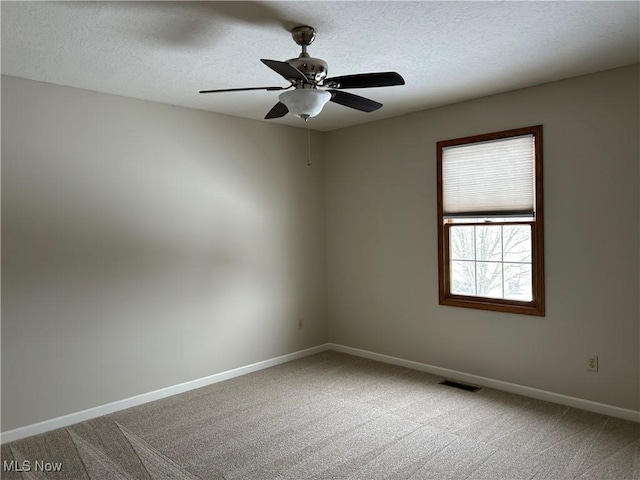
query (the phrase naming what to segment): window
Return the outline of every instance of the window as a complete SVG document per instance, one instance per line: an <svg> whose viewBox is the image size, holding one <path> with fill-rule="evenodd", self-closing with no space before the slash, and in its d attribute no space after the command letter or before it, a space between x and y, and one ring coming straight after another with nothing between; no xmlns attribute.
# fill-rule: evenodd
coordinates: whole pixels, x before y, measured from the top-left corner
<svg viewBox="0 0 640 480"><path fill-rule="evenodd" d="M542 125L437 142L438 239L439 255L439 292L440 304L454 306L544 316L543 200L542 175Z"/></svg>

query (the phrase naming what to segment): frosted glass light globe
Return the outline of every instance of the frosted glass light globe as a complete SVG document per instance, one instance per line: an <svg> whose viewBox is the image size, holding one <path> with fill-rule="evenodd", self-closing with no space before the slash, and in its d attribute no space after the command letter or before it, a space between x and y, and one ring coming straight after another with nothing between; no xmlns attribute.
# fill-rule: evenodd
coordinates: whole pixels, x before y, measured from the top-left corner
<svg viewBox="0 0 640 480"><path fill-rule="evenodd" d="M279 95L279 100L288 108L289 112L301 118L306 119L318 115L324 106L331 98L331 93L327 91L313 88L301 88L285 92Z"/></svg>

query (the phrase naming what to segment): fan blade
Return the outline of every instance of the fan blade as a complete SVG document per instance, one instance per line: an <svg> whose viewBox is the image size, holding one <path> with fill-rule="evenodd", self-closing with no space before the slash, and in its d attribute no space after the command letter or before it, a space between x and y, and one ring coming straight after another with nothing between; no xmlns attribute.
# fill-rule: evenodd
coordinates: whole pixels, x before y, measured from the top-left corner
<svg viewBox="0 0 640 480"><path fill-rule="evenodd" d="M226 89L206 90L202 90L198 92L202 94L207 93L232 92L239 91L262 90L272 91L285 90L291 88L291 86L286 87L260 87L238 88Z"/></svg>
<svg viewBox="0 0 640 480"><path fill-rule="evenodd" d="M278 118L285 116L289 111L287 107L283 103L279 102L266 114L265 119L269 119Z"/></svg>
<svg viewBox="0 0 640 480"><path fill-rule="evenodd" d="M365 112L372 112L384 106L381 103L356 95L346 92L335 90L329 90L332 96L333 97L329 100L335 103Z"/></svg>
<svg viewBox="0 0 640 480"><path fill-rule="evenodd" d="M309 83L309 81L305 75L299 70L295 67L288 63L274 60L262 59L260 61L286 79L292 82L292 84L294 80L301 80L305 83Z"/></svg>
<svg viewBox="0 0 640 480"><path fill-rule="evenodd" d="M372 73L349 75L324 79L323 86L334 88L346 89L355 88L361 88L384 87L389 86L404 85L405 82L402 76L395 72L385 72L381 73Z"/></svg>

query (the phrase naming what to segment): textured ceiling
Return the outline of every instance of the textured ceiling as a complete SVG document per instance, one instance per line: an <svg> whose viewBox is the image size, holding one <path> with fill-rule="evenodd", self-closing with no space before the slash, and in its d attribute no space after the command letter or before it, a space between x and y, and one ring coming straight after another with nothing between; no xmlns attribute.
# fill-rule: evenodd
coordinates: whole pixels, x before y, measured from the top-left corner
<svg viewBox="0 0 640 480"><path fill-rule="evenodd" d="M290 2L1 2L2 74L261 120L277 100L278 92L261 91L199 95L201 89L286 85L283 79L259 62L260 58L283 60L298 56L300 50L287 31L296 25L309 25L317 28L317 40L308 48L311 55L328 61L330 76L379 71L397 71L405 77L405 86L350 91L384 103L384 107L373 113L362 113L330 102L311 122L311 128L325 131L533 85L639 62L640 2L628 2ZM289 115L269 122L305 127L304 121Z"/></svg>

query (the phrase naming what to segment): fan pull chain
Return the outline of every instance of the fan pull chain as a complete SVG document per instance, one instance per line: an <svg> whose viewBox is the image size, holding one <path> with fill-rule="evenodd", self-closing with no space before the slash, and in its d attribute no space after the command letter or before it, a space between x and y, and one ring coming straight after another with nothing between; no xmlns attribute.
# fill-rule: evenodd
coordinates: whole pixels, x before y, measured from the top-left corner
<svg viewBox="0 0 640 480"><path fill-rule="evenodd" d="M308 116L305 120L307 124L308 142L308 159L307 166L311 166L312 165L311 152L311 143L310 128L308 120Z"/></svg>

